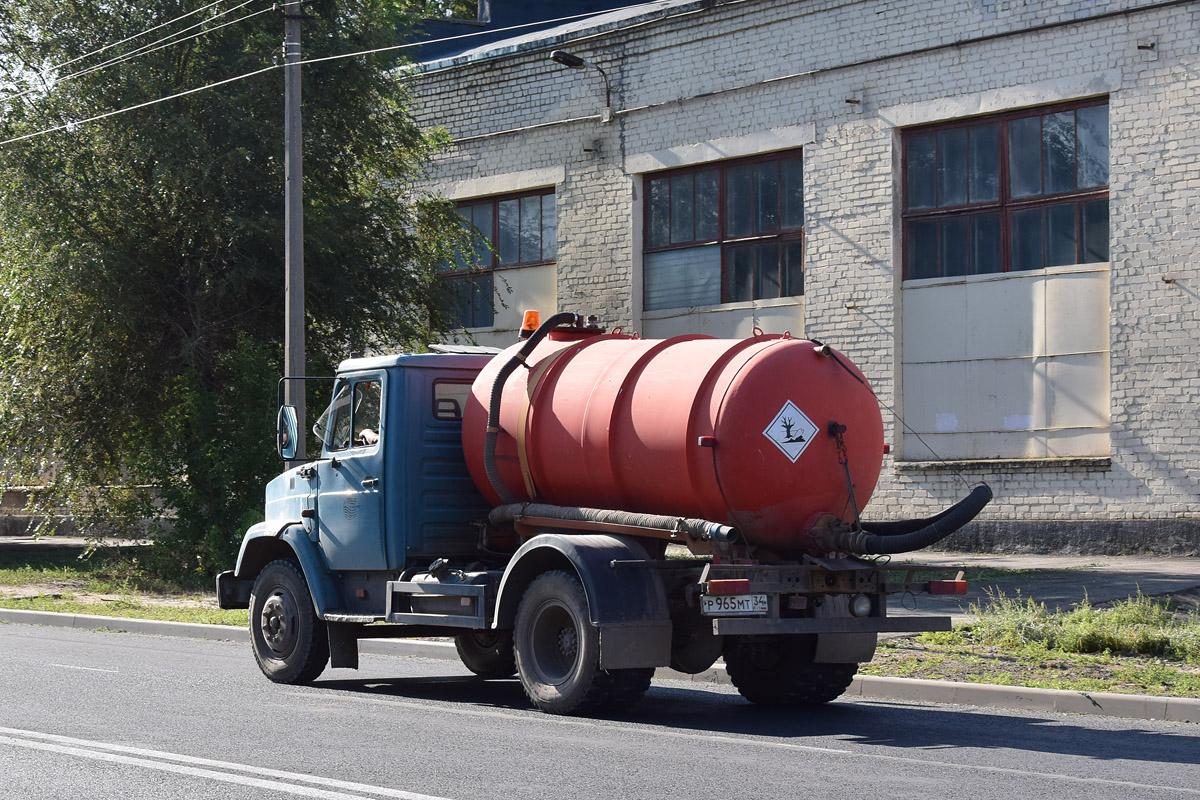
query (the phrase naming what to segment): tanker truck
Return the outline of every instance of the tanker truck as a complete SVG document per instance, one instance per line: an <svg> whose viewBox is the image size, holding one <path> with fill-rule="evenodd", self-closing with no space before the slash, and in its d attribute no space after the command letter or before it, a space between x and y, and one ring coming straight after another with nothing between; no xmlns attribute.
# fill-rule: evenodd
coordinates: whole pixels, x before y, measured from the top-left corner
<svg viewBox="0 0 1200 800"><path fill-rule="evenodd" d="M612 713L640 700L658 666L699 674L723 658L730 680L748 701L769 705L823 704L843 694L861 663L872 660L879 633L949 629L947 616L888 616L888 594L965 592L962 578L916 582L912 567L889 567L886 556L930 546L972 519L992 497L984 484L934 518L873 523L864 515L886 454L880 407L867 379L845 355L819 342L760 332L742 341L691 335L653 341L602 329L592 319L562 312L521 331L527 338L507 349L435 346L437 352L349 358L338 369L329 406L313 429L321 443L319 456L295 463L299 425L294 407L280 406L277 450L294 465L266 485L265 519L245 532L235 568L216 578L221 608L248 608L252 652L265 677L282 684L311 683L327 667L357 669L362 638L452 637L464 666L482 678L518 677L532 705L551 714Z"/></svg>

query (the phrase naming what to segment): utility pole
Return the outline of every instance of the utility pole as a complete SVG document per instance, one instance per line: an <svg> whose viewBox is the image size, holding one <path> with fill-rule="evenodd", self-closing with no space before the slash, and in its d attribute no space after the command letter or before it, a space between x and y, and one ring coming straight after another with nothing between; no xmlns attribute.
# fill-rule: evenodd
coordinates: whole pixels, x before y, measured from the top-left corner
<svg viewBox="0 0 1200 800"><path fill-rule="evenodd" d="M305 374L305 318L304 285L301 96L301 25L304 15L285 6L284 76L285 80L285 331L284 341L285 355L284 376L302 378ZM285 404L295 406L299 423L298 428L296 459L305 459L307 433L305 380L285 380Z"/></svg>

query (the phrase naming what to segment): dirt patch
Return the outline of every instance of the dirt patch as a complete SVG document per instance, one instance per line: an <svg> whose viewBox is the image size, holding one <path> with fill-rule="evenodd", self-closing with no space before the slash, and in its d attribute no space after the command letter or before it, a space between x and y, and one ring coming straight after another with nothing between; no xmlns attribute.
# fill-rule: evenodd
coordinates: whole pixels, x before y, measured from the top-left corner
<svg viewBox="0 0 1200 800"><path fill-rule="evenodd" d="M144 605L170 607L203 608L216 609L218 605L215 596L201 596L141 593L100 593L87 591L87 581L66 579L13 586L0 586L0 598L9 599L21 599L39 597L49 597L57 599L72 599L84 603L92 603L99 604L133 600Z"/></svg>

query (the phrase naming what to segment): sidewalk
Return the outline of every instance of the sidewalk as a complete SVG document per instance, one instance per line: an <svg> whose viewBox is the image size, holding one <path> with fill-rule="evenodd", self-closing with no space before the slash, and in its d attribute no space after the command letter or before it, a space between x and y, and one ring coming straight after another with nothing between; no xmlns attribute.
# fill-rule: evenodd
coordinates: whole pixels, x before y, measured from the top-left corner
<svg viewBox="0 0 1200 800"><path fill-rule="evenodd" d="M1150 596L1200 589L1200 557L1103 556L1009 555L923 551L894 558L892 565L925 565L951 571L956 568L964 570L968 586L967 595L937 596L923 595L911 598L889 597L889 612L897 614L949 614L958 621L965 616L971 604L986 599L989 593L1002 593L1011 599L1018 596L1041 602L1051 609L1073 607L1085 599L1096 605L1142 594ZM991 570L1028 571L996 575Z"/></svg>

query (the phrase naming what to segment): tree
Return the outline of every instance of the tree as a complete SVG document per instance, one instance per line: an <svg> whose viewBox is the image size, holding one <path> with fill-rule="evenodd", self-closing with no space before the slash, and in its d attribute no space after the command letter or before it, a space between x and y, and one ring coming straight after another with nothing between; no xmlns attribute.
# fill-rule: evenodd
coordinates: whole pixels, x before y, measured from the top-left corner
<svg viewBox="0 0 1200 800"><path fill-rule="evenodd" d="M228 565L248 519L261 516L263 483L280 468L272 448L283 322L282 70L273 71L68 130L0 146L0 454L7 483L46 483L36 502L46 508L68 506L83 527L129 530L132 520L156 519L159 566L208 573ZM421 345L448 323L446 289L436 276L461 235L452 209L414 189L438 140L415 125L389 54L324 61L304 68L306 287L309 374L325 373L353 348ZM152 0L116 7L91 0L12 0L0 8L0 140L7 140L262 69L278 54L282 25L277 12L214 28L254 9L248 7L211 21L209 33L75 78L64 77L205 17L201 14L102 54L39 73L191 11L181 0ZM305 4L304 58L364 51L397 43L415 20L404 3L385 0L316 0ZM202 12L215 16L232 2Z"/></svg>

